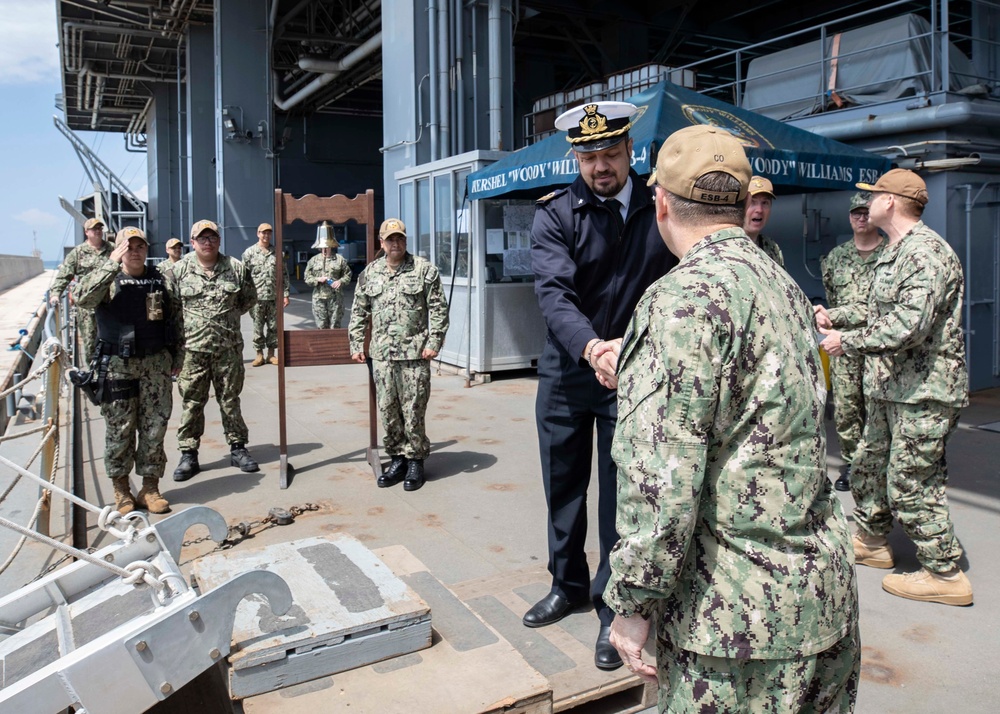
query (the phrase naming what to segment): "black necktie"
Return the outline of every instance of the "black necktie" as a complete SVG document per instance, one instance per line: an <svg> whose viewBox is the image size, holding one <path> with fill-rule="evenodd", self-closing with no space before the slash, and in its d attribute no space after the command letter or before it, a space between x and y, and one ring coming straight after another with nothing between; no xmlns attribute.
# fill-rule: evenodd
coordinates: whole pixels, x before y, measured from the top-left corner
<svg viewBox="0 0 1000 714"><path fill-rule="evenodd" d="M624 227L624 220L621 213L622 206L621 202L613 198L605 201L604 204L611 212L614 218L618 236L622 235Z"/></svg>

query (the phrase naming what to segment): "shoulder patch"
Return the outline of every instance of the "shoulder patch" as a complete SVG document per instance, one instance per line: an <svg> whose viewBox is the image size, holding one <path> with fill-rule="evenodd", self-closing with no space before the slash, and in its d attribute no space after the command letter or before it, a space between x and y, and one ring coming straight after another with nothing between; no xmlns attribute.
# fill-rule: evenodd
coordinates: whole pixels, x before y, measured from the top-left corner
<svg viewBox="0 0 1000 714"><path fill-rule="evenodd" d="M547 194L536 200L536 204L541 205L547 204L549 202L553 199L561 196L569 190L570 186L567 185L559 187Z"/></svg>

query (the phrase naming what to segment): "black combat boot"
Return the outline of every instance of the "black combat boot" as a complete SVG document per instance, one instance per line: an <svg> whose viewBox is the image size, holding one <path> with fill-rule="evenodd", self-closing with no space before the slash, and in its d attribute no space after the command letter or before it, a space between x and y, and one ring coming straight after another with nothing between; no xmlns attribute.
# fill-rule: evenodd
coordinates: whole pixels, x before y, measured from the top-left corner
<svg viewBox="0 0 1000 714"><path fill-rule="evenodd" d="M409 462L404 483L404 490L409 491L414 491L419 489L425 484L424 471L424 464L422 459L411 459Z"/></svg>
<svg viewBox="0 0 1000 714"><path fill-rule="evenodd" d="M408 461L406 457L401 455L396 455L391 457L391 462L384 472L377 478L377 487L383 488L395 485L401 481L406 473Z"/></svg>
<svg viewBox="0 0 1000 714"><path fill-rule="evenodd" d="M251 473L259 471L259 465L251 456L243 443L235 443L231 445L231 465L239 467L241 471Z"/></svg>
<svg viewBox="0 0 1000 714"><path fill-rule="evenodd" d="M182 451L181 459L173 474L173 481L182 482L191 478L200 472L200 466L198 460L198 454L197 450Z"/></svg>
<svg viewBox="0 0 1000 714"><path fill-rule="evenodd" d="M841 468L841 473L839 477L835 482L835 489L842 492L846 492L850 491L850 465L846 465Z"/></svg>

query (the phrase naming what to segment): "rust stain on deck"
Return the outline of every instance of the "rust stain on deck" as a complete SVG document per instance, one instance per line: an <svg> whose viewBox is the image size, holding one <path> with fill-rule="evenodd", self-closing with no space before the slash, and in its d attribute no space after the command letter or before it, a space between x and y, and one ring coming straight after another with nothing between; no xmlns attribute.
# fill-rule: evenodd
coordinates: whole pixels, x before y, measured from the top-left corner
<svg viewBox="0 0 1000 714"><path fill-rule="evenodd" d="M886 660L884 655L881 651L871 647L862 647L861 678L866 681L893 686L900 686L903 680L896 671Z"/></svg>

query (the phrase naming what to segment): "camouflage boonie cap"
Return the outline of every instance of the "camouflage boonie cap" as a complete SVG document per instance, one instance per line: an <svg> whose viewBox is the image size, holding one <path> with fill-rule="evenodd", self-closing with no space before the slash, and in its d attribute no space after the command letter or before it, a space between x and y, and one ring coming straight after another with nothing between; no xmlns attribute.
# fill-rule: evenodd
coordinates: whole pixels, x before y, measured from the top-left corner
<svg viewBox="0 0 1000 714"><path fill-rule="evenodd" d="M127 242L132 238L139 238L148 246L148 241L143 231L135 226L129 226L120 230L117 234L115 240L115 246L118 247Z"/></svg>
<svg viewBox="0 0 1000 714"><path fill-rule="evenodd" d="M849 211L853 212L855 209L862 208L868 208L872 197L871 193L867 191L862 191L860 192L856 192L851 198Z"/></svg>
<svg viewBox="0 0 1000 714"><path fill-rule="evenodd" d="M386 238L391 235L398 234L406 238L406 231L404 223L400 220L396 218L387 218L381 225L379 232L379 238L384 240Z"/></svg>
<svg viewBox="0 0 1000 714"><path fill-rule="evenodd" d="M84 229L89 230L98 226L104 227L103 221L98 218L91 218L86 220L84 224Z"/></svg>
<svg viewBox="0 0 1000 714"><path fill-rule="evenodd" d="M204 231L209 230L217 235L221 235L217 225L215 222L208 220L198 220L192 227L190 235L192 239L197 237Z"/></svg>

